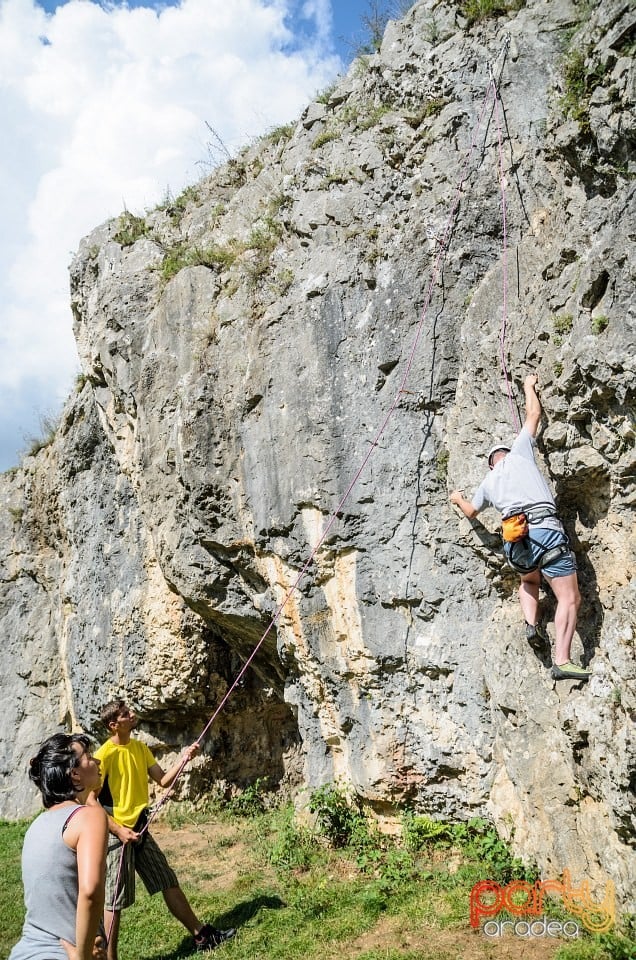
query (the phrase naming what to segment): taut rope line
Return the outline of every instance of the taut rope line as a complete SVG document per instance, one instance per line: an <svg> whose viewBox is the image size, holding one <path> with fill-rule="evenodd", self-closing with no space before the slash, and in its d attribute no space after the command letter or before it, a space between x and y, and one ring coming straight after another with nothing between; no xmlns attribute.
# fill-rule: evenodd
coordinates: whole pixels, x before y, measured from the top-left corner
<svg viewBox="0 0 636 960"><path fill-rule="evenodd" d="M511 384L506 362L507 316L508 264L506 186L505 178L501 119L500 114L500 96L497 81L491 66L490 73L492 86L494 90L494 109L496 121L498 150L498 169L501 198L502 233L502 311L499 341L499 352L502 371L513 424L517 432L521 429L519 419L513 400ZM500 77L510 41L509 35L505 41Z"/></svg>
<svg viewBox="0 0 636 960"><path fill-rule="evenodd" d="M422 335L428 311L443 260L447 252L464 185L470 173L469 166L477 145L477 139L491 95L497 101L497 86L491 70L491 76L477 121L474 126L470 145L464 161L442 237L438 241L438 248L413 342L399 385L392 402L373 438L359 468L355 472L337 505L328 518L323 532L282 600L276 609L267 627L195 742L200 744L246 673L266 638L279 620L284 609L295 592L326 538L367 465L399 404L402 394L407 392L406 386ZM186 757L182 762L170 786L154 805L140 836L148 829L152 821L172 794L189 761ZM115 903L118 893L124 856L123 844L116 887Z"/></svg>
<svg viewBox="0 0 636 960"><path fill-rule="evenodd" d="M360 466L352 478L337 505L328 518L324 530L290 588L277 608L263 634L195 742L200 744L245 674L269 633L278 622L285 607L293 595L327 536L370 459L398 405L405 388L416 354L442 261L447 251L447 247L458 209L464 184L469 174L469 165L477 144L477 138L491 95L496 99L497 93L495 81L491 78L479 116L474 128L470 146L465 159L442 237L438 242L439 246L414 339L400 383L389 409L370 443L369 448ZM154 806L148 825L171 794L188 761L187 758L182 764L172 784Z"/></svg>

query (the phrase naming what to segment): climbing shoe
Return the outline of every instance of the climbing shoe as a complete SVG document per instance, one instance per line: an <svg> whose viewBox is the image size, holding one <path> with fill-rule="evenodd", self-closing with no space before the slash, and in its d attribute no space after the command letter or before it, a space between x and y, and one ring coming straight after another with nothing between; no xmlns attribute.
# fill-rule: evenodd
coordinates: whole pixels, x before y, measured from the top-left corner
<svg viewBox="0 0 636 960"><path fill-rule="evenodd" d="M533 625L526 622L526 638L534 651L539 654L544 654L550 650L550 640L545 629L541 624Z"/></svg>
<svg viewBox="0 0 636 960"><path fill-rule="evenodd" d="M203 952L210 951L235 936L236 930L233 928L222 930L216 928L206 923L194 938L195 947L197 952Z"/></svg>
<svg viewBox="0 0 636 960"><path fill-rule="evenodd" d="M552 678L556 680L567 679L583 681L587 681L590 677L590 672L568 661L561 665L553 664L551 671Z"/></svg>

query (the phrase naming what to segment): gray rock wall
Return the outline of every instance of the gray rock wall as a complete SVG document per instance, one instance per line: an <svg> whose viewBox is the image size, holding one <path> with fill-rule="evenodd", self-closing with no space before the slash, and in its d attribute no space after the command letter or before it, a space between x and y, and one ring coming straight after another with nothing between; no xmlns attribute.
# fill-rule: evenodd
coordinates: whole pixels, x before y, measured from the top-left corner
<svg viewBox="0 0 636 960"><path fill-rule="evenodd" d="M553 876L565 868L602 886L612 876L626 908L634 888L633 821L634 610L634 167L634 15L628 2L595 3L590 14L571 1L531 2L505 16L469 26L453 4L423 0L401 22L389 25L380 54L355 63L335 89L308 107L295 128L267 136L177 201L137 222L127 217L101 226L83 242L70 270L75 329L86 384L69 404L54 444L0 480L0 564L4 719L0 724L0 812L10 817L34 808L23 779L24 759L52 725L96 728L97 703L123 693L140 709L149 741L161 752L194 738L276 614L249 674L214 727L187 789L203 791L214 776L241 783L258 775L312 786L340 777L385 819L406 805L442 818L488 814L519 851ZM452 486L471 492L483 475L485 448L514 431L499 354L504 271L497 111L505 175L507 328L504 353L516 405L525 373L537 370L546 418L540 441L541 463L556 490L580 565L583 608L574 653L592 664L589 685L556 684L525 641L513 577L501 563L494 515L469 525L447 503ZM577 53L587 86L575 106L564 106L565 80ZM491 69L501 77L498 110L485 97ZM318 543L315 558L279 615L280 607Z"/></svg>

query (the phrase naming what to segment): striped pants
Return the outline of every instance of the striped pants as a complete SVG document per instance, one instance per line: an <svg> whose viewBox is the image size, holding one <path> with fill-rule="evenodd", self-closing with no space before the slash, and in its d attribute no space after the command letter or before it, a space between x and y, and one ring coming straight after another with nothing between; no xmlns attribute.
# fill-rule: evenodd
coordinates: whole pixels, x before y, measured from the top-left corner
<svg viewBox="0 0 636 960"><path fill-rule="evenodd" d="M135 903L135 873L139 874L149 894L153 894L179 885L177 876L169 865L165 856L151 835L146 831L142 844L128 843L124 845L118 839L111 835L109 839L107 859L105 908L109 911L119 911Z"/></svg>

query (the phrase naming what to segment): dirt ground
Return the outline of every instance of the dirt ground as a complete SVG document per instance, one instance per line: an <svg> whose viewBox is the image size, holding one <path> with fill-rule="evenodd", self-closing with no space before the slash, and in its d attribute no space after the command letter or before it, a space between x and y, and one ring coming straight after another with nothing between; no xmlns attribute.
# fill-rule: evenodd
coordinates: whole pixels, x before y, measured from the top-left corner
<svg viewBox="0 0 636 960"><path fill-rule="evenodd" d="M353 958L368 951L399 950L437 960L551 960L566 940L544 937L525 939L508 932L503 937L489 938L480 930L473 930L467 923L465 929L437 929L433 928L403 929L400 917L383 917L370 930L347 945L346 956ZM178 873L189 876L200 893L233 889L241 877L259 870L265 883L277 884L274 870L256 862L250 845L244 841L245 829L235 823L185 824L174 830L165 822L155 821L152 831ZM343 960L343 948L340 944L332 953L325 949L324 960Z"/></svg>
<svg viewBox="0 0 636 960"><path fill-rule="evenodd" d="M473 930L467 926L466 930L425 930L401 934L395 918L386 918L376 925L372 931L352 943L352 956L373 949L397 948L414 952L421 950L428 956L432 954L440 958L460 958L464 960L550 960L562 944L561 940L537 938L527 941L513 935L506 935L502 939L490 940L479 930Z"/></svg>

